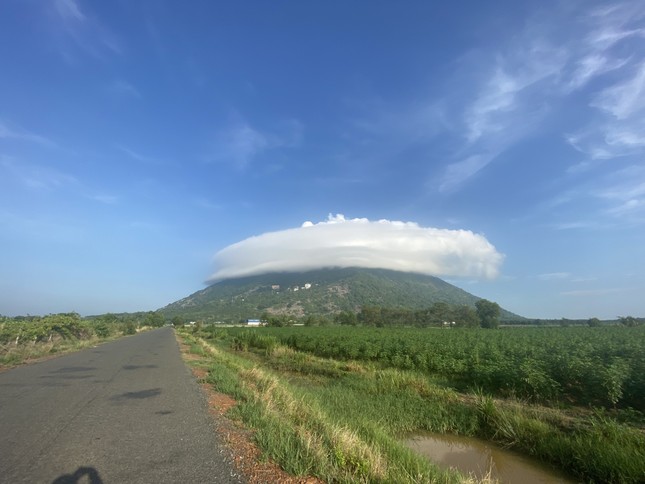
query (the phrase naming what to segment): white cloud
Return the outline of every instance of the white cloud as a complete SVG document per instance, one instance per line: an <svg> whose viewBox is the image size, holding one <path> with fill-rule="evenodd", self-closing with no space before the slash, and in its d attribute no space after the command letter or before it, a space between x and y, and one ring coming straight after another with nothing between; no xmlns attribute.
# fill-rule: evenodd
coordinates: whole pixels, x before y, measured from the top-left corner
<svg viewBox="0 0 645 484"><path fill-rule="evenodd" d="M567 272L555 272L553 273L546 273L538 275L538 279L545 281L570 279L571 275L571 274Z"/></svg>
<svg viewBox="0 0 645 484"><path fill-rule="evenodd" d="M439 189L440 192L447 192L459 186L462 182L471 177L485 167L494 159L496 155L486 154L475 154L461 161L450 164L446 167Z"/></svg>
<svg viewBox="0 0 645 484"><path fill-rule="evenodd" d="M605 186L594 193L597 198L605 200L608 206L605 210L604 213L613 217L636 221L642 221L642 215L645 215L645 167L638 165L633 165L615 172L609 177L603 180Z"/></svg>
<svg viewBox="0 0 645 484"><path fill-rule="evenodd" d="M619 120L624 120L629 118L636 113L645 109L645 61L639 67L631 78L622 83L613 85L601 91L592 102L590 106L598 108L612 115Z"/></svg>
<svg viewBox="0 0 645 484"><path fill-rule="evenodd" d="M347 219L342 215L330 216L326 221L318 223L307 221L301 227L268 233L246 239L223 249L215 255L216 271L210 278L212 282L224 279L254 275L271 272L290 272L329 267L354 267L379 268L427 274L443 277L462 277L493 278L497 276L504 257L484 236L467 230L451 230L420 226L416 223L384 220L373 221L363 218Z"/></svg>
<svg viewBox="0 0 645 484"><path fill-rule="evenodd" d="M165 165L171 165L174 163L171 161L157 158L145 155L126 146L122 145L116 145L115 147L122 152L132 159L143 164L160 166Z"/></svg>
<svg viewBox="0 0 645 484"><path fill-rule="evenodd" d="M102 194L99 194L91 196L92 199L96 201L104 204L111 205L118 203L119 199L119 197L112 195Z"/></svg>
<svg viewBox="0 0 645 484"><path fill-rule="evenodd" d="M604 55L593 51L592 53L575 62L576 67L569 84L569 89L572 90L578 89L586 85L589 81L598 76L623 67L629 61L625 60L611 60Z"/></svg>
<svg viewBox="0 0 645 484"><path fill-rule="evenodd" d="M62 35L62 39L68 39L72 43L64 42L60 46L62 55L70 61L75 57L67 46L70 45L99 59L105 59L105 54L120 54L122 50L122 45L115 35L104 27L102 23L90 12L84 11L77 0L56 0L52 3L44 2L46 6L53 5L53 25Z"/></svg>
<svg viewBox="0 0 645 484"><path fill-rule="evenodd" d="M492 56L488 55L490 67L471 89L475 94L462 110L463 136L467 143L458 149L453 161L447 164L439 190L455 189L484 168L525 136L536 133L541 127L546 113L566 102L583 102L586 115L566 138L571 146L595 160L603 160L642 153L645 149L645 123L645 70L643 14L642 4L638 1L618 3L610 8L576 11L564 9L530 19L522 31L518 32ZM575 166L569 173L578 173L591 166L585 162Z"/></svg>
<svg viewBox="0 0 645 484"><path fill-rule="evenodd" d="M226 128L218 132L216 136L215 148L212 158L216 161L230 162L239 168L244 168L248 165L258 156L268 151L284 148L292 148L301 144L303 128L302 124L296 120L289 120L277 122L273 131L262 131L239 119Z"/></svg>
<svg viewBox="0 0 645 484"><path fill-rule="evenodd" d="M60 16L65 20L71 20L73 21L82 22L86 20L85 16L82 12L78 4L75 0L55 0L55 6Z"/></svg>
<svg viewBox="0 0 645 484"><path fill-rule="evenodd" d="M602 289L575 290L573 290L559 293L564 296L601 296L623 292L627 289L621 288L606 288Z"/></svg>
<svg viewBox="0 0 645 484"><path fill-rule="evenodd" d="M545 79L556 75L564 64L564 57L556 48L546 49L540 45L528 45L525 51L514 52L509 56L497 60L498 64L475 100L465 113L466 135L468 142L473 143L482 137L496 135L502 132L506 137L508 129L512 127L519 116L523 116L522 93Z"/></svg>
<svg viewBox="0 0 645 484"><path fill-rule="evenodd" d="M12 126L8 123L0 119L0 139L12 139L35 143L49 146L54 145L52 141L42 136L33 133L18 127Z"/></svg>
<svg viewBox="0 0 645 484"><path fill-rule="evenodd" d="M619 216L629 215L637 213L641 213L645 207L645 200L641 199L632 199L622 203L622 204L606 210L607 214Z"/></svg>
<svg viewBox="0 0 645 484"><path fill-rule="evenodd" d="M575 221L571 222L557 223L552 225L552 228L559 230L587 229L592 228L596 228L598 224L594 222L582 221Z"/></svg>
<svg viewBox="0 0 645 484"><path fill-rule="evenodd" d="M2 168L11 176L30 189L39 190L48 190L61 188L65 186L77 184L78 180L73 176L50 167L40 165L19 163L10 158L4 156L0 158L0 168Z"/></svg>
<svg viewBox="0 0 645 484"><path fill-rule="evenodd" d="M131 97L138 98L142 98L142 96L138 89L128 82L123 80L117 80L112 83L108 86L109 91L118 96Z"/></svg>
<svg viewBox="0 0 645 484"><path fill-rule="evenodd" d="M585 20L587 34L578 49L582 54L570 81L571 88L582 88L596 78L603 79L602 87L589 89L588 120L576 133L566 138L571 146L595 160L606 160L614 158L641 154L645 152L645 138L642 134L645 127L645 60L643 53L645 46L645 29L639 26L644 16L641 2L624 2L610 7L594 10ZM574 168L573 173L580 171Z"/></svg>
<svg viewBox="0 0 645 484"><path fill-rule="evenodd" d="M246 166L255 156L268 148L270 144L268 136L255 129L247 124L241 124L219 133L217 139L219 149L219 157L228 159L240 167Z"/></svg>

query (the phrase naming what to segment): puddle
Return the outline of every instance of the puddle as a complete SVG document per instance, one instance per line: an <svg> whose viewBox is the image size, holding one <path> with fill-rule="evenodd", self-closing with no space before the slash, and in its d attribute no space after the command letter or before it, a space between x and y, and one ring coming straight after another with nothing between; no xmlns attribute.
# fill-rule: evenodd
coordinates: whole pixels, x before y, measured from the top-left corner
<svg viewBox="0 0 645 484"><path fill-rule="evenodd" d="M575 481L560 474L556 471L527 458L499 448L489 443L475 438L452 435L443 435L428 433L420 433L408 437L402 442L408 447L429 459L444 469L453 468L464 474L471 474L480 479L486 477L490 470L490 476L503 484L521 483L526 484L571 484Z"/></svg>

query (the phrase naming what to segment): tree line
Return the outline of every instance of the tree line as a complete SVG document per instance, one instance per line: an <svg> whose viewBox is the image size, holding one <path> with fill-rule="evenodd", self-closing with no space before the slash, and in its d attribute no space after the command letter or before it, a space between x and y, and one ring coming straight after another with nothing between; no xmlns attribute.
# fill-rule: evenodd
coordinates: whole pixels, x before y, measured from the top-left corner
<svg viewBox="0 0 645 484"><path fill-rule="evenodd" d="M470 328L497 328L499 325L500 307L497 303L482 299L476 302L475 308L465 305L452 305L445 302L437 302L425 309L416 309L396 308L366 305L361 308L359 312L343 311L338 313L331 319L327 317L318 315L309 315L297 321L291 316L264 313L261 318L269 326L276 327L289 326L298 322L307 326L326 326L334 324L348 326L387 327L434 327L449 328L453 327Z"/></svg>

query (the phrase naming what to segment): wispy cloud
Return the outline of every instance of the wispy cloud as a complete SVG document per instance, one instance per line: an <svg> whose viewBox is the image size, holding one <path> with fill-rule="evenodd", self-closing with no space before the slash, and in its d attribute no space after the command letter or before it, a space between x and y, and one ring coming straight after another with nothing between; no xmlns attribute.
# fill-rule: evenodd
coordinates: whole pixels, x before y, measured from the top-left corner
<svg viewBox="0 0 645 484"><path fill-rule="evenodd" d="M215 203L210 200L206 198L198 198L193 201L194 205L200 208L206 209L209 210L219 210L223 209L224 205L223 204Z"/></svg>
<svg viewBox="0 0 645 484"><path fill-rule="evenodd" d="M551 227L557 230L567 230L582 229L597 228L598 226L597 222L583 221L572 221L570 222L565 222L552 224Z"/></svg>
<svg viewBox="0 0 645 484"><path fill-rule="evenodd" d="M95 16L90 14L81 6L81 2L77 0L54 0L53 4L54 16L53 26L58 29L65 41L61 46L63 56L69 60L73 59L74 55L69 47L73 46L75 50L79 50L102 60L106 54L121 54L123 49L122 45L115 35L102 24Z"/></svg>
<svg viewBox="0 0 645 484"><path fill-rule="evenodd" d="M645 166L641 165L632 165L616 171L601 181L605 185L596 191L593 195L607 203L605 214L622 219L634 221L643 221L645 218Z"/></svg>
<svg viewBox="0 0 645 484"><path fill-rule="evenodd" d="M540 128L541 114L565 102L573 102L573 96L589 98L584 121L569 133L563 135L572 147L596 160L645 153L645 79L645 28L639 27L644 17L641 2L626 2L607 9L603 7L587 13L558 11L546 18L537 16L528 23L523 32L515 33L512 44L498 51L487 76L482 77L479 88L475 87L476 96L463 109L465 147L457 152L456 159L447 165L439 190L446 191L456 189L524 137ZM569 170L573 174L594 167L588 162L582 162ZM602 88L593 83L599 78L603 79ZM528 130L517 128L532 123Z"/></svg>
<svg viewBox="0 0 645 484"><path fill-rule="evenodd" d="M22 141L35 143L48 146L53 146L54 144L50 139L26 130L0 119L0 139L12 139Z"/></svg>
<svg viewBox="0 0 645 484"><path fill-rule="evenodd" d="M372 98L358 100L354 98L348 102L351 108L357 109L358 113L353 116L349 123L352 137L358 136L361 143L375 143L381 150L384 144L392 146L395 150L416 143L425 143L445 130L448 120L440 100L426 100L422 102L404 106L388 104L384 99L372 97Z"/></svg>
<svg viewBox="0 0 645 484"><path fill-rule="evenodd" d="M128 82L121 79L113 82L108 86L109 91L114 94L118 96L128 97L135 98L143 98L140 92L135 86Z"/></svg>
<svg viewBox="0 0 645 484"><path fill-rule="evenodd" d="M74 245L86 244L86 229L82 226L77 225L61 216L54 220L51 216L37 216L8 211L0 209L0 225L4 234L14 235L22 240L27 240L32 238L41 241Z"/></svg>
<svg viewBox="0 0 645 484"><path fill-rule="evenodd" d="M590 90L589 115L590 122L582 126L575 132L566 136L567 141L577 150L588 155L593 160L603 160L645 153L645 137L642 133L645 128L645 31L642 21L645 17L641 3L637 1L627 1L607 7L601 7L591 11L583 21L588 29L581 47L585 56L578 62L579 66L572 79L573 85L585 85L596 77L604 79L603 86ZM620 75L607 76L608 72ZM583 168L594 166L587 164Z"/></svg>
<svg viewBox="0 0 645 484"><path fill-rule="evenodd" d="M82 22L86 20L85 15L81 11L79 4L74 0L55 0L54 4L60 16L66 21L71 21Z"/></svg>
<svg viewBox="0 0 645 484"><path fill-rule="evenodd" d="M172 165L172 161L165 160L161 159L151 156L145 155L126 146L120 145L116 145L117 149L126 155L131 159L143 164L157 166L168 165Z"/></svg>
<svg viewBox="0 0 645 484"><path fill-rule="evenodd" d="M101 194L97 194L90 197L92 198L92 199L98 202L108 205L113 205L117 203L118 203L119 199L120 198L114 195Z"/></svg>
<svg viewBox="0 0 645 484"><path fill-rule="evenodd" d="M211 281L278 271L298 271L329 267L356 267L381 268L443 276L493 278L497 276L503 257L484 236L465 230L456 230L422 227L415 223L385 220L373 221L363 218L347 219L341 215L330 216L326 221L318 223L306 222L298 228L268 233L246 239L223 249L216 254L217 271L211 276Z"/></svg>
<svg viewBox="0 0 645 484"><path fill-rule="evenodd" d="M574 70L568 85L569 91L574 91L585 86L590 81L596 77L620 68L626 64L628 60L613 60L597 52L593 52L574 62Z"/></svg>
<svg viewBox="0 0 645 484"><path fill-rule="evenodd" d="M465 110L464 120L466 129L465 136L468 142L473 143L483 137L488 137L506 132L520 117L526 115L526 108L535 109L529 92L532 87L550 77L553 81L566 61L566 54L559 49L537 40L532 39L527 45L513 48L509 53L497 55L496 65L475 99Z"/></svg>
<svg viewBox="0 0 645 484"><path fill-rule="evenodd" d="M537 129L548 110L549 104L556 95L554 85L559 82L560 73L568 60L568 52L549 41L546 35L535 35L540 29L533 27L522 33L512 43L490 56L490 69L484 69L477 82L469 88L475 93L461 109L461 119L455 126L463 141L445 168L438 188L442 193L458 190L464 182L470 179L516 143Z"/></svg>
<svg viewBox="0 0 645 484"><path fill-rule="evenodd" d="M303 126L298 120L288 120L276 123L272 130L261 130L241 119L237 119L228 126L218 131L215 137L215 141L213 150L209 157L210 161L230 163L241 169L245 168L257 158L266 153L274 150L290 148L294 148L300 145L303 134Z"/></svg>
<svg viewBox="0 0 645 484"><path fill-rule="evenodd" d="M14 159L4 156L0 158L0 167L4 170L7 175L12 177L23 185L31 189L38 190L45 190L61 188L61 187L79 183L76 177L50 167L32 164L19 163Z"/></svg>
<svg viewBox="0 0 645 484"><path fill-rule="evenodd" d="M479 153L471 155L464 160L452 163L446 167L439 189L442 192L450 191L456 188L465 180L473 176L491 162L497 155L496 153Z"/></svg>
<svg viewBox="0 0 645 484"><path fill-rule="evenodd" d="M555 272L553 273L548 273L540 274L536 277L542 281L563 280L570 279L572 275L568 272Z"/></svg>
<svg viewBox="0 0 645 484"><path fill-rule="evenodd" d="M610 294L614 294L624 292L628 290L624 288L602 288L598 289L592 289L578 290L564 291L559 294L566 296L578 296L582 297L587 296L602 296Z"/></svg>

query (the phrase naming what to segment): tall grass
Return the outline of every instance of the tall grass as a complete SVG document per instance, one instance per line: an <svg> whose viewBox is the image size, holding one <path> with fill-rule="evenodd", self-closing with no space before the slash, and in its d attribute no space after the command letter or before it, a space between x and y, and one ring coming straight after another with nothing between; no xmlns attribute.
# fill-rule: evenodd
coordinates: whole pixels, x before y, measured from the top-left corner
<svg viewBox="0 0 645 484"><path fill-rule="evenodd" d="M255 431L255 439L266 455L294 475L313 475L330 482L440 482L451 483L464 482L467 478L451 471L444 471L406 448L396 439L384 433L363 432L349 421L339 419L320 396L306 388L303 381L295 383L292 374L287 373L283 376L260 366L246 353L231 354L220 347L201 342L212 358L208 381L219 391L233 396L239 403L230 412ZM336 367L335 363L323 364L313 361L309 367L310 375L316 365L323 370L322 374L329 375L329 366ZM283 349L275 352L284 365L286 355L296 355L292 351ZM192 336L183 335L190 342ZM352 371L345 367L344 372ZM321 388L314 384L313 388Z"/></svg>
<svg viewBox="0 0 645 484"><path fill-rule="evenodd" d="M30 342L26 344L17 345L9 343L9 344L0 345L0 367L13 367L32 360L55 354L74 351L95 345L104 339L96 336L91 336L85 339L72 339L66 340L57 338L50 341L40 342Z"/></svg>
<svg viewBox="0 0 645 484"><path fill-rule="evenodd" d="M462 393L447 385L443 378L415 370L386 367L370 362L344 361L319 357L270 342L271 352L266 349L267 341L249 338L246 345L240 345L238 340L219 337L212 345L196 338L193 343L208 349L212 364L209 380L222 392L233 395L239 402L232 414L256 430L256 439L266 454L295 475L311 474L333 482L462 482L471 478L442 470L404 447L400 440L408 433L422 430L481 437L556 466L579 479L590 482L643 482L645 475L645 437L641 431L616 421L605 413L547 408L519 400L494 398L481 391Z"/></svg>

